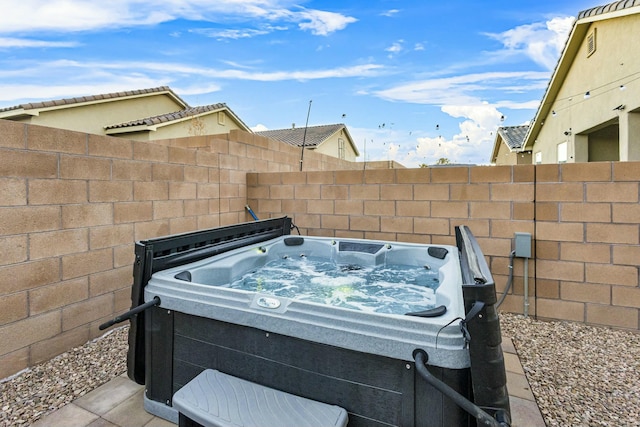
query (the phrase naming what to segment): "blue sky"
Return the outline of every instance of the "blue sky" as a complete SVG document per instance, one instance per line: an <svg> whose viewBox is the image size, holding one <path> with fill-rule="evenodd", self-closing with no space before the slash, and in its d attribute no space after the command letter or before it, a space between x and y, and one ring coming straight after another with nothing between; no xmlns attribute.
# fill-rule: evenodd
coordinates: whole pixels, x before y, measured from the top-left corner
<svg viewBox="0 0 640 427"><path fill-rule="evenodd" d="M435 163L441 156L457 163L488 164L497 126L523 125L533 118L578 11L605 4L587 0L544 1L400 0L310 1L262 0L16 0L0 14L0 108L27 102L140 89L167 85L193 106L224 102L255 131L304 125L311 100L309 125L345 123L360 151L360 160L395 160L409 167Z"/></svg>

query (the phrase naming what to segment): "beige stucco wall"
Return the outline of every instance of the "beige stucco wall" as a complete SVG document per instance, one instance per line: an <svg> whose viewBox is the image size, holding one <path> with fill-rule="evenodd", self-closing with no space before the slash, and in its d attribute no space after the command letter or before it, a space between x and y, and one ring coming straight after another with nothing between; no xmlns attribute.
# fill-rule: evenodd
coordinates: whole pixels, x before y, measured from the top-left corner
<svg viewBox="0 0 640 427"><path fill-rule="evenodd" d="M356 161L357 157L355 152L352 146L349 141L349 139L344 130L340 130L340 131L330 137L314 150L316 152L335 157L340 158L339 147L339 141L341 138L344 142L345 151L343 159L349 161Z"/></svg>
<svg viewBox="0 0 640 427"><path fill-rule="evenodd" d="M586 35L596 30L596 50L591 56L587 56L587 39L583 40L563 84L546 117L541 118L543 125L533 147L534 161L536 151L542 154L542 163L558 163L557 147L559 143L567 142L567 163L589 161L589 135L607 126L619 126L620 144L619 160L640 160L640 138L638 114L640 107L640 81L637 77L640 72L640 57L637 44L634 39L640 32L640 14L591 23ZM602 134L593 137L600 139L600 152L608 150L602 144ZM620 105L626 106L622 111L613 109ZM584 96L588 90L591 96L586 100ZM620 90L620 85L624 85L625 90Z"/></svg>
<svg viewBox="0 0 640 427"><path fill-rule="evenodd" d="M41 126L46 126L100 135L105 135L104 126L129 121L135 119L149 117L177 111L183 108L170 97L164 94L159 93L135 98L112 100L108 102L78 105L70 108L43 111L37 116L19 120L24 123L35 124Z"/></svg>
<svg viewBox="0 0 640 427"><path fill-rule="evenodd" d="M501 139L500 143L495 161L495 165L509 165L528 164L532 164L531 153L527 152L519 153L521 152L514 152L510 150L505 143Z"/></svg>

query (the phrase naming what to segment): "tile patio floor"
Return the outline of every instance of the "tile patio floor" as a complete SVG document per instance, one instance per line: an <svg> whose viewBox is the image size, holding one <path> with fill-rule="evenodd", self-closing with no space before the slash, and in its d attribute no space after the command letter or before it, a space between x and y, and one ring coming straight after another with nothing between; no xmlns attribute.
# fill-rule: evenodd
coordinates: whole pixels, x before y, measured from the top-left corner
<svg viewBox="0 0 640 427"><path fill-rule="evenodd" d="M32 427L176 427L172 423L148 413L143 409L143 395L144 387L133 382L123 374L34 423ZM503 346L512 416L512 427L545 427L544 421L536 404L514 347L510 339L504 337Z"/></svg>

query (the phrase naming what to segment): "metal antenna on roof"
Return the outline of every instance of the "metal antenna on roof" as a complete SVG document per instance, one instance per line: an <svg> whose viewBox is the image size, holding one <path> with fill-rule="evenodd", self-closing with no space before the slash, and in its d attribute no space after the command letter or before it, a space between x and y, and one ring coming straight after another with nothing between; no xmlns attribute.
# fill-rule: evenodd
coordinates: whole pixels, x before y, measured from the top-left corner
<svg viewBox="0 0 640 427"><path fill-rule="evenodd" d="M304 170L303 169L303 161L305 146L307 129L308 127L308 123L309 119L312 100L310 100L309 103L308 112L304 131L303 136L302 147L300 163L300 171Z"/></svg>

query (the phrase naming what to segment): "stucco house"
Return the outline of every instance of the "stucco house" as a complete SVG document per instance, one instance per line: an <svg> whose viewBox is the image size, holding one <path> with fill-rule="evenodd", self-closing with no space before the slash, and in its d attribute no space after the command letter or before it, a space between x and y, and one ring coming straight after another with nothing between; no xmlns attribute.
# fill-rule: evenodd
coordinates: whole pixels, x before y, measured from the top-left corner
<svg viewBox="0 0 640 427"><path fill-rule="evenodd" d="M291 128L254 132L258 135L286 143L301 148L304 142L305 149L309 149L327 155L354 162L359 155L359 152L348 131L346 125L342 124L331 124L329 125L312 126L299 128L295 126Z"/></svg>
<svg viewBox="0 0 640 427"><path fill-rule="evenodd" d="M531 164L531 151L522 151L522 146L529 127L528 125L522 125L520 126L502 126L498 128L491 157L491 163L497 165L508 165Z"/></svg>
<svg viewBox="0 0 640 427"><path fill-rule="evenodd" d="M231 130L238 129L251 132L248 126L228 107L223 103L195 107L191 107L168 87L163 87L30 103L0 109L0 118L32 124L101 135L119 136L134 140L147 141L189 136L227 133Z"/></svg>
<svg viewBox="0 0 640 427"><path fill-rule="evenodd" d="M640 0L625 0L582 11L578 15L535 117L530 126L521 149L523 151L532 151L533 163L593 162L602 161L640 161L640 58L638 44L640 37Z"/></svg>

